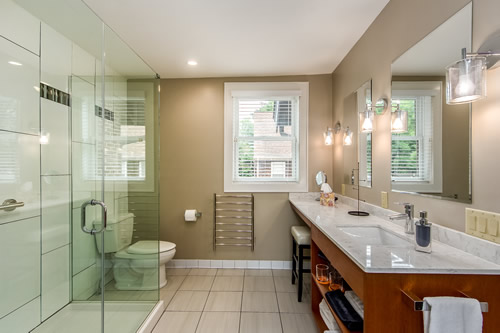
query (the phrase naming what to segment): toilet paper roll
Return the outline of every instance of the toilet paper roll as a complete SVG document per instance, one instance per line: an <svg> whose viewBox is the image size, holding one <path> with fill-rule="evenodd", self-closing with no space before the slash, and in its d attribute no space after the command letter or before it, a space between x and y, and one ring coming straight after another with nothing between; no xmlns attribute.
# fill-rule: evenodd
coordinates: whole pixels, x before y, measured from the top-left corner
<svg viewBox="0 0 500 333"><path fill-rule="evenodd" d="M185 216L184 214L185 220L186 221L197 221L197 210L185 210Z"/></svg>

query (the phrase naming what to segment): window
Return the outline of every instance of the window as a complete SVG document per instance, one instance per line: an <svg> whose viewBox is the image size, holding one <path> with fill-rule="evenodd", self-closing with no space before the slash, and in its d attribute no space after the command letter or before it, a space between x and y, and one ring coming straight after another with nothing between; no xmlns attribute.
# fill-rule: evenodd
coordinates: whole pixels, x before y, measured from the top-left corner
<svg viewBox="0 0 500 333"><path fill-rule="evenodd" d="M442 82L393 82L393 101L400 104L401 109L408 112L408 131L404 133L392 133L391 177L394 189L405 191L415 191L433 193L442 191L441 122L441 93Z"/></svg>
<svg viewBox="0 0 500 333"><path fill-rule="evenodd" d="M225 83L225 121L224 144L224 192L274 192L307 191L307 127L308 83Z"/></svg>

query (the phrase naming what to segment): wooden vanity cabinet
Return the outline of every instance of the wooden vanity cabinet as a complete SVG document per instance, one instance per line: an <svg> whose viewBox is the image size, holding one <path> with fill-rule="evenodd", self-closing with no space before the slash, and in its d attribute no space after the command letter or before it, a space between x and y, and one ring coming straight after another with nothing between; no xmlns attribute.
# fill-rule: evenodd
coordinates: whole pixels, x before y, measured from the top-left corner
<svg viewBox="0 0 500 333"><path fill-rule="evenodd" d="M420 298L428 296L463 296L462 292L469 296L488 303L489 311L483 314L483 332L491 333L500 331L500 276L496 275L433 274L375 273L366 273L294 207L299 216L311 227L311 241L312 309L317 325L321 332L327 329L319 313L319 304L327 291L327 287L317 283L314 276L316 264L323 263L318 254L319 250L323 253L352 289L364 301L364 332L372 333L398 332L423 333L423 311L414 311L412 302L403 291L412 293ZM344 326L340 323L343 332L350 332Z"/></svg>

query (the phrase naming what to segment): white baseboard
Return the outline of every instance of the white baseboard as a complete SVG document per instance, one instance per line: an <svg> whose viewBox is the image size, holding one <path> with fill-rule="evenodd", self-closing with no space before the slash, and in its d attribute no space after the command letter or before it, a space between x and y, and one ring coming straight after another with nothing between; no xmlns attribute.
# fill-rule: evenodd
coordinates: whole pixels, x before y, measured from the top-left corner
<svg viewBox="0 0 500 333"><path fill-rule="evenodd" d="M151 333L156 325L160 319L165 309L165 305L163 300L160 300L155 306L146 319L137 331L137 333Z"/></svg>
<svg viewBox="0 0 500 333"><path fill-rule="evenodd" d="M208 260L186 259L173 259L167 263L166 267L169 268L225 268L248 269L292 269L292 261L283 261L261 260Z"/></svg>

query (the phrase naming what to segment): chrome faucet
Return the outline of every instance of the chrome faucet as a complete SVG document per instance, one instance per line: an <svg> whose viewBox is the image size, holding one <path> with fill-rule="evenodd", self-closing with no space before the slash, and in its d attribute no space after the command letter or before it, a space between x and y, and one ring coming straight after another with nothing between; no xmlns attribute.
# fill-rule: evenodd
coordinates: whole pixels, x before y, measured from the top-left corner
<svg viewBox="0 0 500 333"><path fill-rule="evenodd" d="M405 209L405 213L398 214L390 216L389 217L390 220L393 220L406 219L405 228L405 233L409 234L413 234L415 233L414 228L414 205L409 203L405 203L401 204L404 205Z"/></svg>

